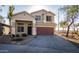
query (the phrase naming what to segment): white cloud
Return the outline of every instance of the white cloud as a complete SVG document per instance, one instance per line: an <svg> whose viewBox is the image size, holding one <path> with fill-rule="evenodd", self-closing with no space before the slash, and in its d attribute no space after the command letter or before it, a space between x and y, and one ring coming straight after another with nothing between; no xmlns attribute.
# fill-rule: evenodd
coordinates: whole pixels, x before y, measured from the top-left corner
<svg viewBox="0 0 79 59"><path fill-rule="evenodd" d="M32 12L43 9L48 10L49 10L48 7L41 5L34 5L30 7L28 11L27 9L28 12Z"/></svg>

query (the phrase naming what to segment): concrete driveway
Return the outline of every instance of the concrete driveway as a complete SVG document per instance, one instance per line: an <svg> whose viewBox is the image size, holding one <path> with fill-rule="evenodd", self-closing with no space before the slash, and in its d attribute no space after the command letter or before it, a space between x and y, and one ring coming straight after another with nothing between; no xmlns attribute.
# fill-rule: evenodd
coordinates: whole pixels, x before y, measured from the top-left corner
<svg viewBox="0 0 79 59"><path fill-rule="evenodd" d="M47 53L58 53L71 52L79 52L79 47L68 41L67 41L64 39L58 36L55 35L51 36L53 35L49 36L43 36L31 37L32 40L29 42L22 45L18 45L6 44L0 44L0 52L16 52L29 53L44 53L42 52Z"/></svg>

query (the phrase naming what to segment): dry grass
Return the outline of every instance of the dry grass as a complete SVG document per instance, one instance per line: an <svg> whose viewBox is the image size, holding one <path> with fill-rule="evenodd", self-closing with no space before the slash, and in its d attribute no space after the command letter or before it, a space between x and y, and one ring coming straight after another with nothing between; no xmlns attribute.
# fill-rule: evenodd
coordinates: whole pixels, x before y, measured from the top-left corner
<svg viewBox="0 0 79 59"><path fill-rule="evenodd" d="M79 40L79 35L75 33L70 32L68 37L66 38L74 39L75 40ZM66 37L66 32L61 32L57 33L59 34Z"/></svg>

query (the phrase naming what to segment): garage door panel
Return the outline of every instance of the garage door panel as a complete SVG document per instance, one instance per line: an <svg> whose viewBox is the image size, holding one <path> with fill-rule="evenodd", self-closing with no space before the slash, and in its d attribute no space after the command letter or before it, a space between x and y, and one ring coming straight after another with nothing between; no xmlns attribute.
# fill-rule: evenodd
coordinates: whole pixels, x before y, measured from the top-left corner
<svg viewBox="0 0 79 59"><path fill-rule="evenodd" d="M37 30L37 35L52 35L54 31L53 32L53 28L45 27L38 27Z"/></svg>

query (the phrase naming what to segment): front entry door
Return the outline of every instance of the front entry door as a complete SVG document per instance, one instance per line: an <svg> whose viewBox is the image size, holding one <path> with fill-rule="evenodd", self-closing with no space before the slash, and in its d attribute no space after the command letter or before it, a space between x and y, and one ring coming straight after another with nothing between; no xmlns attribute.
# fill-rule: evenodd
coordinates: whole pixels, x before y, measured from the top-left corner
<svg viewBox="0 0 79 59"><path fill-rule="evenodd" d="M28 35L32 35L32 27L28 27Z"/></svg>

